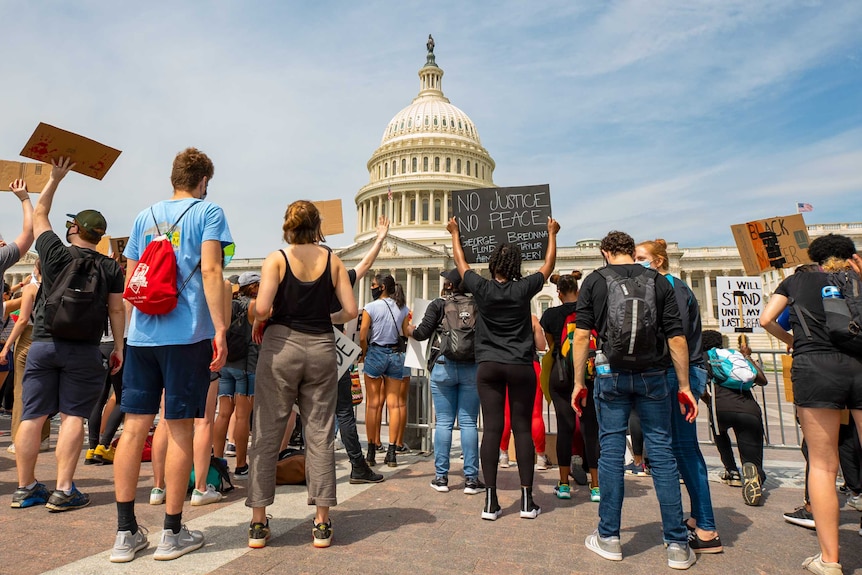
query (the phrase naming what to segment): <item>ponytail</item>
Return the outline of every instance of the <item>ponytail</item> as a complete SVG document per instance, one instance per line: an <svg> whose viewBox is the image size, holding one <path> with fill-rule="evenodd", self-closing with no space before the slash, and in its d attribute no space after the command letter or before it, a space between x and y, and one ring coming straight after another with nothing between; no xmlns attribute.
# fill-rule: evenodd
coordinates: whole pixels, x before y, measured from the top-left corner
<svg viewBox="0 0 862 575"><path fill-rule="evenodd" d="M405 294L401 285L396 283L395 286L393 297L394 300L399 309L404 307L406 304L406 298Z"/></svg>

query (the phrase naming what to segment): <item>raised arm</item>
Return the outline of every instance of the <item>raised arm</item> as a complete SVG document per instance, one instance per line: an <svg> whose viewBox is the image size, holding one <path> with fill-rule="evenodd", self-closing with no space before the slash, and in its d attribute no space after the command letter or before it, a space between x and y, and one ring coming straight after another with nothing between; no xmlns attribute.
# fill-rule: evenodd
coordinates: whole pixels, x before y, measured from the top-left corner
<svg viewBox="0 0 862 575"><path fill-rule="evenodd" d="M18 249L20 255L28 251L34 241L33 222L33 215L34 209L30 199L28 189L25 181L21 179L16 179L10 186L11 192L22 202L23 218L22 231L14 242Z"/></svg>
<svg viewBox="0 0 862 575"><path fill-rule="evenodd" d="M377 236L374 243L369 251L355 268L356 276L357 281L364 277L373 264L381 249L389 230L390 222L386 216L381 215L378 219Z"/></svg>
<svg viewBox="0 0 862 575"><path fill-rule="evenodd" d="M452 217L447 224L446 230L452 235L452 242L453 258L459 273L463 280L466 271L470 269L470 268L466 261L466 259L460 241L460 234L458 224L456 218Z"/></svg>
<svg viewBox="0 0 862 575"><path fill-rule="evenodd" d="M39 198L33 213L33 234L36 239L43 233L52 229L48 218L52 204L54 195L60 182L75 165L70 158L66 158L60 157L56 164L52 159L52 168L50 176Z"/></svg>
<svg viewBox="0 0 862 575"><path fill-rule="evenodd" d="M556 262L557 240L557 235L560 229L559 223L549 216L547 227L549 236L548 237L548 246L545 257L545 261L539 271L542 273L546 281L550 277L554 270Z"/></svg>

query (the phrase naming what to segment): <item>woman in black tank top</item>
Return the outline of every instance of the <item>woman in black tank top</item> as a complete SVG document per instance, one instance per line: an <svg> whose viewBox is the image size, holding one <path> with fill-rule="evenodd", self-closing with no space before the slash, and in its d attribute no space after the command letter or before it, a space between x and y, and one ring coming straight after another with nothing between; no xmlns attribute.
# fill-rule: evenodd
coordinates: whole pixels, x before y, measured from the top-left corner
<svg viewBox="0 0 862 575"><path fill-rule="evenodd" d="M269 536L266 507L274 501L276 466L281 439L294 404L298 404L305 430L308 503L316 506L313 534L314 547L328 547L333 536L328 507L336 504L334 448L334 421L337 392L337 362L332 323L345 323L357 316L357 305L346 270L340 259L318 243L324 240L320 230L320 214L312 202L298 201L291 204L286 211L283 229L288 248L271 253L264 262L255 310L254 338L261 343L256 373L254 418L250 484L246 505L253 508L248 544L254 548L264 547ZM340 312L330 315L331 300L336 297L342 308Z"/></svg>

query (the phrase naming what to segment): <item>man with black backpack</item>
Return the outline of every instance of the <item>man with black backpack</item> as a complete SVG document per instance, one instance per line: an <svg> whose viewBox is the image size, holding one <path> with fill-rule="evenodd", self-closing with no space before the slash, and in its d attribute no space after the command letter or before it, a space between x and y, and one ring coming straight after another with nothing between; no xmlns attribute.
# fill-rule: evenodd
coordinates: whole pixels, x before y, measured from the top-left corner
<svg viewBox="0 0 862 575"><path fill-rule="evenodd" d="M81 508L89 504L89 496L78 491L73 481L83 439L83 420L88 418L100 394L108 366L100 351L101 337L107 328L109 315L115 344L109 360L113 373L122 367L125 312L122 298L123 274L117 262L99 253L95 249L107 227L104 217L96 210L84 210L75 215L68 214L66 238L71 245L67 247L53 231L48 216L58 184L74 165L69 159L60 158L53 166L49 180L42 192L34 211L33 229L42 269L42 284L37 295L34 311L33 341L27 359L23 382L23 414L15 440L19 486L12 499L12 508L21 508L44 504L52 513ZM36 481L35 470L43 422L56 413L60 414L62 423L55 451L57 462L57 481L53 493L48 492L45 485Z"/></svg>
<svg viewBox="0 0 862 575"><path fill-rule="evenodd" d="M600 249L608 265L590 274L583 283L578 300L576 326L573 343L574 355L575 385L572 397L573 408L579 413L585 404L585 376L589 347L590 330L597 329L601 342L601 350L596 351L595 399L600 432L599 480L602 488L598 529L585 539L586 548L609 560L623 560L619 533L624 490L624 463L626 432L631 409L635 409L640 416L646 444L650 454L652 475L662 514L664 541L667 545L668 567L687 570L697 559L689 545L683 514L676 462L672 450L671 407L665 370L673 363L678 378L680 406L687 411L687 421L693 422L697 414L697 407L689 388L688 367L689 354L673 289L668 280L654 270L634 263L635 242L627 233L612 231L601 241Z"/></svg>

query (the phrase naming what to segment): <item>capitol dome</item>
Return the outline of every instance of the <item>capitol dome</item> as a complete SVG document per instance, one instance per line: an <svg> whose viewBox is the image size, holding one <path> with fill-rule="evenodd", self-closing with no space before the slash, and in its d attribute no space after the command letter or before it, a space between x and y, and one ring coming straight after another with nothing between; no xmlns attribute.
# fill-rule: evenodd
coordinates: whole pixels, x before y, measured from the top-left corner
<svg viewBox="0 0 862 575"><path fill-rule="evenodd" d="M355 197L358 217L356 243L374 237L378 215L386 214L391 221L390 234L428 246L449 244L449 236L444 227L451 214L449 193L454 190L493 187L494 161L482 146L476 126L470 118L444 96L441 83L444 71L436 65L433 39L429 37L426 63L419 71L420 91L413 101L394 116L385 126L380 145L368 161L369 183L361 188Z"/></svg>

